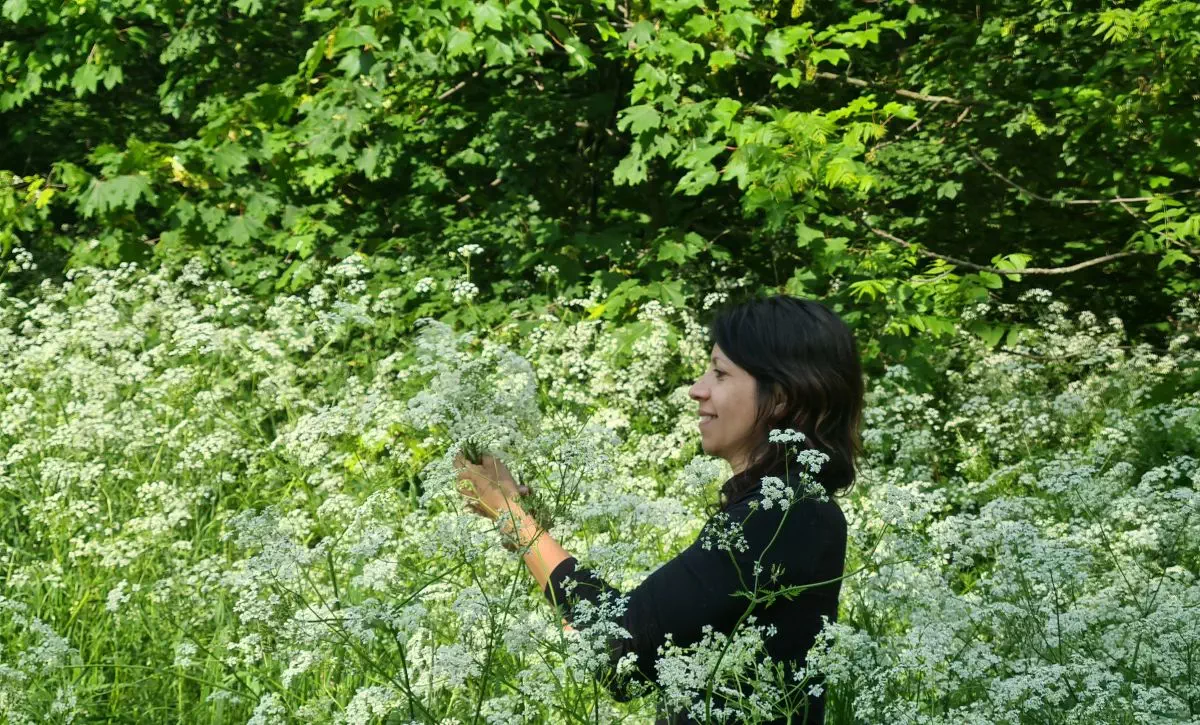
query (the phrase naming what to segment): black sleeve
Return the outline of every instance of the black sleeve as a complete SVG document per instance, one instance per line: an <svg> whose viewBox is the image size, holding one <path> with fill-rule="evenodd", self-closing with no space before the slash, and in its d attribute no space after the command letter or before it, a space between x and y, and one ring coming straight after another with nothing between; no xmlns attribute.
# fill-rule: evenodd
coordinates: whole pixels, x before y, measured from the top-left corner
<svg viewBox="0 0 1200 725"><path fill-rule="evenodd" d="M715 630L729 632L750 603L748 599L735 593L754 588L754 562L770 544L770 549L764 557L760 586L768 585L772 562L795 545L786 535L798 510L792 511L778 537L774 537L782 516L778 510L751 510L749 501L741 502L708 522L697 541L654 572L629 593L627 606L618 623L631 635L626 639L609 639L611 667L630 651L637 657L637 679L654 680L658 649L669 631L676 645L685 646L700 640L704 625L711 625ZM581 567L573 556L560 563L551 574L544 593L552 605L563 606L565 619L575 625L578 602L586 599L598 605L605 593L612 598L621 594L589 570ZM620 702L631 698L624 692L624 682L609 677L609 688ZM742 535L726 536L727 549L718 548L718 532L732 529ZM563 585L568 577L576 583L573 595L569 597Z"/></svg>

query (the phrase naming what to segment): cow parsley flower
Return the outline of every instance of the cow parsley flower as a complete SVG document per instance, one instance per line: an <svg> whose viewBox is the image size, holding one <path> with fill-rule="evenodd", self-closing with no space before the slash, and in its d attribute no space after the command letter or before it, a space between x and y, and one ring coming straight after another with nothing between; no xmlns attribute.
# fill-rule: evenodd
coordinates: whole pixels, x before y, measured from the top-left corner
<svg viewBox="0 0 1200 725"><path fill-rule="evenodd" d="M119 611L123 604L127 603L130 599L130 595L126 590L129 584L127 580L122 580L118 585L110 590L106 598L106 603L105 607L108 612L115 613Z"/></svg>
<svg viewBox="0 0 1200 725"><path fill-rule="evenodd" d="M337 721L343 725L367 725L378 722L388 715L392 710L403 703L403 695L391 686L379 685L373 685L359 688L349 702Z"/></svg>
<svg viewBox="0 0 1200 725"><path fill-rule="evenodd" d="M781 510L786 511L793 501L796 493L782 480L777 477L767 476L761 479L761 485L762 505L764 509L771 509L777 504Z"/></svg>
<svg viewBox="0 0 1200 725"><path fill-rule="evenodd" d="M774 443L790 443L788 442L802 443L806 440L806 436L802 432L791 429L771 429L768 434L768 441Z"/></svg>

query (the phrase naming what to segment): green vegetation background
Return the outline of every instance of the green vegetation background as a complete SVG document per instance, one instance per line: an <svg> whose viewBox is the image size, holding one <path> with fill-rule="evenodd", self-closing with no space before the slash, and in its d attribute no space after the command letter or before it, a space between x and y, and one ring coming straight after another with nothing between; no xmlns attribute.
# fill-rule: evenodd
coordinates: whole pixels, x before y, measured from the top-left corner
<svg viewBox="0 0 1200 725"><path fill-rule="evenodd" d="M714 291L769 287L828 300L860 330L868 359L920 357L980 299L1010 299L1033 282L1081 309L1119 314L1137 337L1165 329L1172 300L1197 288L1194 259L1199 232L1200 4L1193 2L828 2L736 0L567 1L187 0L5 0L0 11L0 259L19 246L32 250L38 269L9 281L17 291L69 266L211 260L232 283L264 296L308 288L327 264L356 250L369 256L377 285L395 288L403 303L398 335L424 314L486 326L599 284L606 299L592 314L623 321L647 298L699 307ZM970 329L995 344L1013 328L977 320ZM467 243L485 250L467 270L451 253ZM472 306L452 292L464 276L479 290Z"/></svg>

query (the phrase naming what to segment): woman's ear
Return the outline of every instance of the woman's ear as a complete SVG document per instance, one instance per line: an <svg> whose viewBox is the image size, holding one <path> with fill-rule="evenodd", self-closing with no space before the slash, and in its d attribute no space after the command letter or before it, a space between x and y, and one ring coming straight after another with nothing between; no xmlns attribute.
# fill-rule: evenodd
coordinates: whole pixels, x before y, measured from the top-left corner
<svg viewBox="0 0 1200 725"><path fill-rule="evenodd" d="M786 411L786 398L780 385L776 383L773 389L773 397L774 405L772 409L772 418L776 420L780 420Z"/></svg>

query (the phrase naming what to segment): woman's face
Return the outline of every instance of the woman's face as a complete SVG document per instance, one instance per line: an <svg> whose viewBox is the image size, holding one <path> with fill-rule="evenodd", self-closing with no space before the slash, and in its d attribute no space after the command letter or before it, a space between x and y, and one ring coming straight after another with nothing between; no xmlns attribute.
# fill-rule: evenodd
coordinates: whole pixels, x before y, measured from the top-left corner
<svg viewBox="0 0 1200 725"><path fill-rule="evenodd" d="M701 378L697 380L689 390L690 397L699 403L700 429L703 449L707 454L723 458L729 462L735 474L743 470L755 443L754 424L757 390L757 383L754 377L728 359L718 346L714 345L709 367Z"/></svg>

